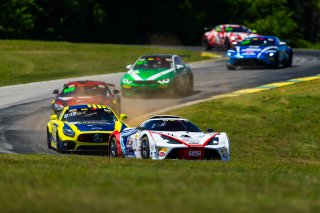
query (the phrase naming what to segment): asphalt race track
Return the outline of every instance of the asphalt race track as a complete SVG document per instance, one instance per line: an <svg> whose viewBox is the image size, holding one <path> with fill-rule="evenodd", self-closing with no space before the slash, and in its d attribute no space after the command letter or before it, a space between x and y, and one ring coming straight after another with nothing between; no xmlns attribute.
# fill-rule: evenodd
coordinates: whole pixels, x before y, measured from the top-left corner
<svg viewBox="0 0 320 213"><path fill-rule="evenodd" d="M230 92L241 89L249 88L269 83L288 80L294 78L302 77L320 74L320 51L302 50L295 50L293 62L293 66L289 68L267 69L247 69L230 71L226 69L224 60L210 61L195 63L191 65L194 75L194 94L190 96L176 99L172 98L122 98L122 112L128 115L129 120L145 113L150 113L157 110L176 105L213 96L219 94ZM0 87L0 153L56 153L47 149L46 140L46 127L50 114L50 102L55 97L52 93L53 89L61 89L63 84L70 80L78 80L82 79L97 80L101 80L116 84L119 89L119 81L123 73L116 74L93 76L81 78L58 80L5 87Z"/></svg>

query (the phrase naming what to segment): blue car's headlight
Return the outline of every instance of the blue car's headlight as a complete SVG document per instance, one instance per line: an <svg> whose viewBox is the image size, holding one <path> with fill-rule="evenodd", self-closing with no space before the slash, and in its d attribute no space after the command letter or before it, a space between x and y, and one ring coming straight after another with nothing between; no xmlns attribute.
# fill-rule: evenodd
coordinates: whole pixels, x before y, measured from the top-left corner
<svg viewBox="0 0 320 213"><path fill-rule="evenodd" d="M66 136L73 137L75 136L75 133L66 123L63 128L63 132Z"/></svg>

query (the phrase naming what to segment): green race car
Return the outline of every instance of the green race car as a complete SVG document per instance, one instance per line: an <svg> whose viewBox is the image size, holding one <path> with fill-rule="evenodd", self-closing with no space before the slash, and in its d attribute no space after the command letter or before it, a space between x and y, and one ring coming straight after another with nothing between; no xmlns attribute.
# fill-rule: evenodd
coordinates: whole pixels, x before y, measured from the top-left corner
<svg viewBox="0 0 320 213"><path fill-rule="evenodd" d="M176 55L162 54L155 55L148 55L142 56L136 61L134 65L129 65L126 67L130 70L122 77L120 84L121 84L122 94L125 96L130 96L136 94L151 95L155 95L156 93L160 93L168 95L174 95L185 96L191 94L193 90L193 74L191 70L189 65L185 64L182 60L180 56Z"/></svg>

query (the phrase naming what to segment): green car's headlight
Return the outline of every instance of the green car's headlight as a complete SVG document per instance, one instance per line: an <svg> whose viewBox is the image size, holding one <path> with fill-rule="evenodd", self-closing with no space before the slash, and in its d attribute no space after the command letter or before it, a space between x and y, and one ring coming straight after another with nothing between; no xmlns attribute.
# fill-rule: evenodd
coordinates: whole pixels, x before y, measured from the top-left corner
<svg viewBox="0 0 320 213"><path fill-rule="evenodd" d="M75 132L67 125L65 124L63 128L63 132L66 136L73 137L75 136Z"/></svg>
<svg viewBox="0 0 320 213"><path fill-rule="evenodd" d="M166 78L164 79L156 81L161 84L166 84L170 83L170 78Z"/></svg>
<svg viewBox="0 0 320 213"><path fill-rule="evenodd" d="M123 83L128 84L132 83L133 81L126 78L123 78L122 81Z"/></svg>

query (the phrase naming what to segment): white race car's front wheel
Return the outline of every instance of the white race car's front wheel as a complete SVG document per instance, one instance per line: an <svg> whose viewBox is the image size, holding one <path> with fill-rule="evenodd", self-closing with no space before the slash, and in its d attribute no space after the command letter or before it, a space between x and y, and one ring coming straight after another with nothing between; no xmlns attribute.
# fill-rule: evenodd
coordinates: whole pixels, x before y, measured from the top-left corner
<svg viewBox="0 0 320 213"><path fill-rule="evenodd" d="M149 141L147 136L143 136L141 139L141 157L144 159L149 159L150 157L150 150Z"/></svg>

